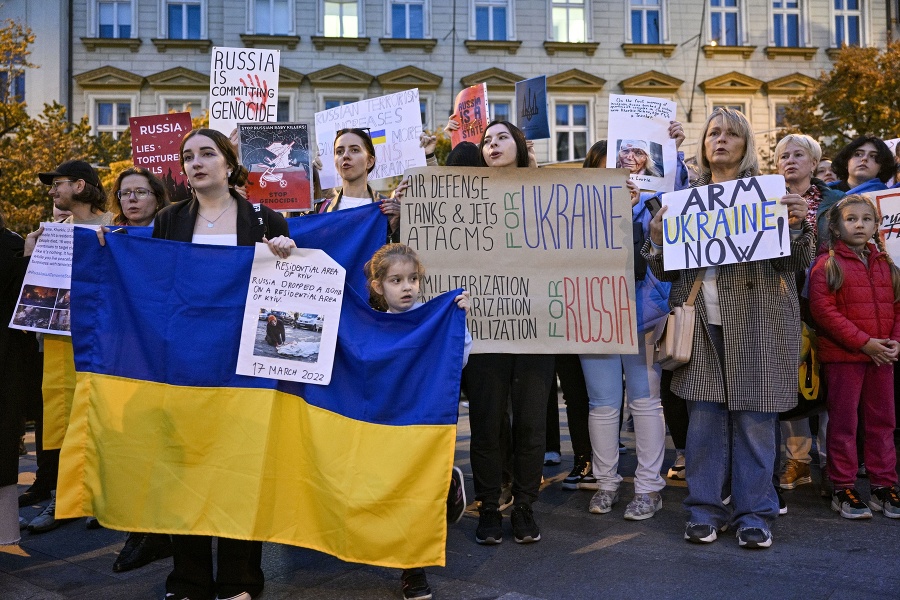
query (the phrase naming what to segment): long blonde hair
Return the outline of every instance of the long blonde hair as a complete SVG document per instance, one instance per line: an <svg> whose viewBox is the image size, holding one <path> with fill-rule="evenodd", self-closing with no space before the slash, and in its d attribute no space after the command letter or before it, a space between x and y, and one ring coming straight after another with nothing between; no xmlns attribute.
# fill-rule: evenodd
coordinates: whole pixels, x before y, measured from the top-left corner
<svg viewBox="0 0 900 600"><path fill-rule="evenodd" d="M376 291L373 285L373 281L383 282L391 266L401 261L409 261L415 266L417 273L420 278L424 275L425 270L415 251L407 245L396 243L389 243L377 250L369 261L365 263L364 269L367 279L367 287L370 297L370 304L378 310L387 311L388 305L383 295Z"/></svg>
<svg viewBox="0 0 900 600"><path fill-rule="evenodd" d="M825 264L826 281L830 290L834 292L840 289L844 283L843 271L835 256L834 248L835 240L839 239L838 222L841 218L841 211L848 206L856 204L863 204L872 210L875 219L879 220L879 212L870 198L861 194L853 194L844 197L828 210L827 217L828 227L830 235L828 242L829 255ZM881 253L881 257L889 263L893 291L895 302L900 301L900 271L886 251L884 241L877 230L872 240Z"/></svg>

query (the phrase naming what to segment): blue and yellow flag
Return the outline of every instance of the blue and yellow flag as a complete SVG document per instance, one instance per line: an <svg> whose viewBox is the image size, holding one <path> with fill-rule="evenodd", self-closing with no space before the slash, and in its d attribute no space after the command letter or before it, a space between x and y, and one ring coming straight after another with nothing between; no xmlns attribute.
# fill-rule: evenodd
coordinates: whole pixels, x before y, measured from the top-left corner
<svg viewBox="0 0 900 600"><path fill-rule="evenodd" d="M454 451L465 320L449 293L403 315L377 313L348 285L345 290L331 385L318 386L235 375L236 361L253 248L206 246L126 236L107 236L107 247L100 247L93 232L76 230L72 291L72 331L78 385L61 457L57 518L95 514L105 527L125 530L208 535L278 542L317 549L345 560L394 567L443 565L446 536L446 499ZM367 243L345 237L344 244Z"/></svg>
<svg viewBox="0 0 900 600"><path fill-rule="evenodd" d="M371 131L370 136L374 145L377 145L386 143L386 130L382 129L381 130Z"/></svg>

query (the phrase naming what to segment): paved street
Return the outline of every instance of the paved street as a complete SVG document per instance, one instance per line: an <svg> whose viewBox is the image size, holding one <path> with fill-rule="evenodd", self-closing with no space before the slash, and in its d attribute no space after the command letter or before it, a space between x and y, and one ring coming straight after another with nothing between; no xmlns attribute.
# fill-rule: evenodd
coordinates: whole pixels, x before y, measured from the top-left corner
<svg viewBox="0 0 900 600"><path fill-rule="evenodd" d="M594 598L751 598L755 599L900 598L900 520L889 520L877 514L871 521L851 522L838 517L819 496L817 485L806 485L785 493L790 512L774 526L774 547L761 551L741 550L730 532L713 544L698 547L682 540L683 517L680 504L687 490L682 485L670 485L664 492L664 509L652 519L641 522L627 522L621 517L632 492L630 484L636 462L629 433L624 440L630 451L622 456L623 499L608 515L592 515L586 511L591 492L562 490L559 483L572 467L571 449L564 437L563 465L545 469L545 487L534 509L542 531L542 542L517 546L505 518L506 535L501 546L483 547L474 543L475 519L466 517L448 532L447 567L427 569L435 597L444 600L543 600ZM122 575L110 570L125 534L104 529L87 531L82 518L43 535L24 536L20 547L0 547L0 598L11 600L162 598L171 558ZM323 554L298 548L268 544L263 548L267 586L260 599L372 600L400 598L399 571L345 563ZM469 439L468 416L463 408L458 435L457 464L464 470L469 496L473 493L468 455ZM33 452L22 459L21 489L33 479L34 457ZM22 510L27 518L38 514L40 506ZM666 470L675 457L670 447L665 464ZM868 492L866 479L860 482L864 496ZM561 407L560 420L565 427L565 412Z"/></svg>

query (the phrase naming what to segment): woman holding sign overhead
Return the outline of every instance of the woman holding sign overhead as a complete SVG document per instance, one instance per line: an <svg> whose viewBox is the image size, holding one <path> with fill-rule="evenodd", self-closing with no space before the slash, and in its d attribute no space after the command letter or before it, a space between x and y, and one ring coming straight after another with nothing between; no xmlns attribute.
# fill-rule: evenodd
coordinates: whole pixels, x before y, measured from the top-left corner
<svg viewBox="0 0 900 600"><path fill-rule="evenodd" d="M534 518L531 506L538 496L543 470L547 401L555 366L554 355L518 354L472 354L464 373L470 405L471 441L471 458L476 496L481 503L479 522L476 531L476 542L480 544L498 544L503 540L502 516L499 510L504 457L501 442L507 407L512 406L512 441L514 457L512 491L515 503L511 516L512 530L517 543L540 541L540 532ZM515 126L505 121L494 121L486 128L479 146L479 165L498 169L527 167L529 162L528 150L523 133Z"/></svg>
<svg viewBox="0 0 900 600"><path fill-rule="evenodd" d="M673 372L672 390L687 400L690 419L686 447L688 495L684 502L688 515L684 536L689 542L710 543L727 527L734 527L741 548L765 548L773 544L769 526L778 514L778 502L772 482L778 413L792 408L797 402L797 364L800 341L800 317L794 273L810 265L814 232L806 220L807 204L798 194L786 194L780 201L787 207L791 254L781 258L701 268L666 271L662 253L664 206L650 223L650 238L641 250L658 279L672 282L670 306L683 305L694 287L696 315L690 361ZM719 184L759 174L753 131L743 113L726 108L714 111L703 126L697 157L702 174L693 187ZM729 507L722 501L729 483L733 500Z"/></svg>

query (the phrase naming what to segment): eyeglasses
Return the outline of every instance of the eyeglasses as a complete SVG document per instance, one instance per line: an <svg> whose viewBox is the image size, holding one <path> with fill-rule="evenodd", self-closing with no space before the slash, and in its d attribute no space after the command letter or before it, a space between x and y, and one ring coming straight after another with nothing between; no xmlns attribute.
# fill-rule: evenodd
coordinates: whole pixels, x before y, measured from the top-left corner
<svg viewBox="0 0 900 600"><path fill-rule="evenodd" d="M140 200L144 200L149 195L155 194L150 190L143 188L137 188L133 190L119 190L116 192L116 196L119 200L126 199L133 195L136 199Z"/></svg>
<svg viewBox="0 0 900 600"><path fill-rule="evenodd" d="M55 190L58 188L59 184L66 183L73 183L78 180L68 180L62 179L60 180L54 181L50 186L50 191Z"/></svg>

